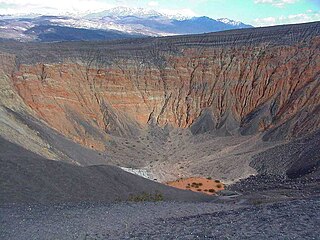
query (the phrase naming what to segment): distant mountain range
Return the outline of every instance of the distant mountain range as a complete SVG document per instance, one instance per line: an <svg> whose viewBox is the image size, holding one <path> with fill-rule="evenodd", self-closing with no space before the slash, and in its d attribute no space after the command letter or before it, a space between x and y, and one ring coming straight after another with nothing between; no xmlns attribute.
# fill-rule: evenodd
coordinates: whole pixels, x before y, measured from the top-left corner
<svg viewBox="0 0 320 240"><path fill-rule="evenodd" d="M148 10L140 8L134 8L119 7L96 13L92 13L82 16L48 16L36 15L18 16L4 15L0 16L0 38L5 39L13 39L21 41L46 41L44 42L59 41L92 40L102 40L150 36L164 36L186 34L194 34L253 27L244 23L224 18L216 20L208 17L186 17L182 15L168 15L152 10Z"/></svg>

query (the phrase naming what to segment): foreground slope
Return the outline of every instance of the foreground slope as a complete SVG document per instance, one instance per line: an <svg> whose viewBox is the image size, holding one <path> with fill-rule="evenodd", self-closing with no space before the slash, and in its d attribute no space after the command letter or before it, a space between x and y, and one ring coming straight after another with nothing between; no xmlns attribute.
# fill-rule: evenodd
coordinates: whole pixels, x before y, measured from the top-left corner
<svg viewBox="0 0 320 240"><path fill-rule="evenodd" d="M129 200L131 196L138 196L144 193L152 194L150 195L160 194L163 200L173 200L188 201L205 200L210 198L188 192L175 189L134 175L126 172L116 167L103 165L97 165L89 167L83 167L56 161L46 159L7 141L0 137L0 181L1 185L0 190L0 204L17 203L42 203L46 204L50 203L77 202L109 202Z"/></svg>
<svg viewBox="0 0 320 240"><path fill-rule="evenodd" d="M319 221L320 201L318 197L310 198L258 206L244 206L232 204L192 203L164 203L124 204L104 205L100 204L90 205L86 204L74 205L40 206L21 206L1 207L0 211L3 218L0 236L5 239L135 239L221 239L229 238L234 239L317 239L320 233L318 226Z"/></svg>

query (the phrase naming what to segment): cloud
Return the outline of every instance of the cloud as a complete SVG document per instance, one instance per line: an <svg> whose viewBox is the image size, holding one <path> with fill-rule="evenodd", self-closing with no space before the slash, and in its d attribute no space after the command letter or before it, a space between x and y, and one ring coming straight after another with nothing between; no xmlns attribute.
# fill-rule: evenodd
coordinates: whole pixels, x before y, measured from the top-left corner
<svg viewBox="0 0 320 240"><path fill-rule="evenodd" d="M113 5L109 4L104 1L98 0L56 0L52 1L38 0L30 0L26 1L22 0L10 0L2 1L0 0L0 5L9 6L9 7L0 8L0 14L38 13L43 14L57 14L63 12L87 12L107 9L113 7Z"/></svg>
<svg viewBox="0 0 320 240"><path fill-rule="evenodd" d="M155 7L159 5L159 2L155 1L150 1L148 4L148 6L153 7Z"/></svg>
<svg viewBox="0 0 320 240"><path fill-rule="evenodd" d="M28 14L32 13L37 14L48 14L57 15L69 13L79 13L80 15L91 12L97 12L112 8L118 6L132 6L133 1L123 0L105 1L107 0L53 0L27 0L29 1L21 0L0 0L0 14ZM160 12L171 16L176 15L191 17L196 16L195 12L190 9L186 8L180 9L160 9L159 6L161 2L159 1L150 1L146 3L146 7L155 9ZM207 1L205 0L198 0L201 1Z"/></svg>
<svg viewBox="0 0 320 240"><path fill-rule="evenodd" d="M254 3L257 4L271 4L272 6L281 8L285 6L285 5L292 4L293 4L299 1L300 0L254 0Z"/></svg>
<svg viewBox="0 0 320 240"><path fill-rule="evenodd" d="M315 21L319 21L320 19L320 11L317 11L309 10L304 13L297 14L285 16L275 17L259 18L255 19L253 25L259 27L264 26L268 26L286 24L302 23Z"/></svg>
<svg viewBox="0 0 320 240"><path fill-rule="evenodd" d="M276 25L277 21L278 20L274 17L268 17L266 18L260 18L254 19L254 26L258 27L265 26L269 26Z"/></svg>

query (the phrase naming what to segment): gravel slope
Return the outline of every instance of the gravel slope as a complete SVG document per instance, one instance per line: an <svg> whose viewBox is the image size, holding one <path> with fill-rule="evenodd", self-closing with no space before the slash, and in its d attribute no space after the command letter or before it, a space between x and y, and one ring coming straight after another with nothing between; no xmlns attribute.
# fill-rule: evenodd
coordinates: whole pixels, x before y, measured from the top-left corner
<svg viewBox="0 0 320 240"><path fill-rule="evenodd" d="M173 188L164 185L138 176L124 171L117 167L105 165L100 165L84 167L46 159L0 137L0 204L11 203L50 203L73 202L112 202L120 200L126 200L132 196L138 196L145 192L149 194L160 194L166 200L192 201L205 200L212 197Z"/></svg>
<svg viewBox="0 0 320 240"><path fill-rule="evenodd" d="M97 205L87 204L75 205L31 206L8 206L0 208L1 222L0 239L7 239L319 239L320 231L318 227L320 223L320 198L310 198L286 202L254 206L238 204L196 203L176 203L172 202L152 203L125 203L109 205Z"/></svg>

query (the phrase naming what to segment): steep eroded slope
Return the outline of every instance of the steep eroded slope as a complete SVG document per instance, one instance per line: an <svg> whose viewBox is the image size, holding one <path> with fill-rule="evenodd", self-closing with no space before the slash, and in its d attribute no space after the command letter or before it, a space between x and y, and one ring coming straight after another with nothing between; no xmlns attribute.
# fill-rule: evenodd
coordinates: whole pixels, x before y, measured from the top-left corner
<svg viewBox="0 0 320 240"><path fill-rule="evenodd" d="M319 128L320 94L320 22L314 23L232 31L202 35L147 39L125 40L114 42L31 44L3 43L0 48L2 61L6 63L1 66L2 76L10 93L1 97L2 105L17 112L25 112L37 118L66 137L87 148L104 155L106 163L130 167L143 167L155 172L167 172L166 177L159 173L155 178L166 179L193 174L210 175L214 174L229 181L254 174L255 170L249 166L252 156L272 146L313 132ZM12 103L7 99L20 99L18 103ZM34 146L32 151L39 152ZM16 105L22 106L16 110Z"/></svg>

